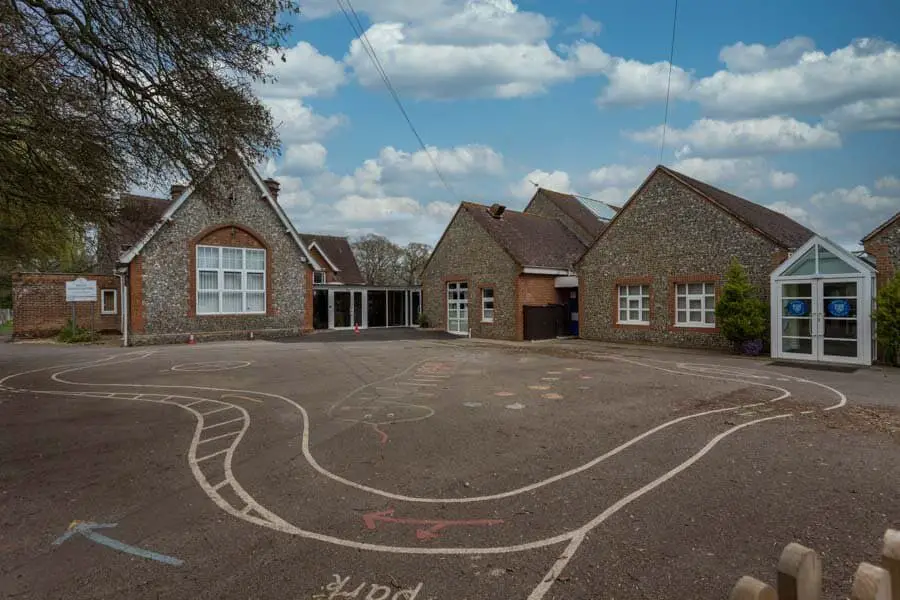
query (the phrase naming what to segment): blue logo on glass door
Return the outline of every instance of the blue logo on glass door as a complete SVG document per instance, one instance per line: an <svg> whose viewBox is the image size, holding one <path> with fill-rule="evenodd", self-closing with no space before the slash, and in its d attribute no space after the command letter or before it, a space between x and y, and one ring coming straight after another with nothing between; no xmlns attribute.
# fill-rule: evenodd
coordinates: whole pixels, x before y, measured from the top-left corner
<svg viewBox="0 0 900 600"><path fill-rule="evenodd" d="M836 299L829 302L827 307L829 315L836 317L847 317L851 311L851 306L849 301L844 299Z"/></svg>
<svg viewBox="0 0 900 600"><path fill-rule="evenodd" d="M794 316L802 316L806 315L808 311L806 302L802 300L792 300L787 303L787 311L789 315Z"/></svg>

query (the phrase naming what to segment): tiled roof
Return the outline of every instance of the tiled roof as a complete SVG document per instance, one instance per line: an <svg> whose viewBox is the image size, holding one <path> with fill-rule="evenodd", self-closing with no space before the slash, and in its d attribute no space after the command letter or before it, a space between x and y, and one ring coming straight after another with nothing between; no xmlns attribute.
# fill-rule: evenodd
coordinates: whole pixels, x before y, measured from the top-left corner
<svg viewBox="0 0 900 600"><path fill-rule="evenodd" d="M868 241L895 223L900 223L900 212L899 212L881 224L875 229L864 237L862 241Z"/></svg>
<svg viewBox="0 0 900 600"><path fill-rule="evenodd" d="M736 217L786 248L798 248L814 235L812 231L783 214L772 210L695 179L663 166L658 168L683 183Z"/></svg>
<svg viewBox="0 0 900 600"><path fill-rule="evenodd" d="M360 285L366 283L360 271L348 239L344 237L325 235L300 233L300 237L308 247L315 243L339 271L336 275L337 280L345 284Z"/></svg>
<svg viewBox="0 0 900 600"><path fill-rule="evenodd" d="M506 209L498 219L491 215L487 206L469 202L462 202L462 208L469 214L523 267L542 267L558 269L570 269L586 248L576 236L557 220Z"/></svg>
<svg viewBox="0 0 900 600"><path fill-rule="evenodd" d="M131 194L121 194L119 198L118 212L112 223L101 230L98 249L98 264L101 270L110 270L115 264L121 252L137 243L162 216L171 203L171 199Z"/></svg>
<svg viewBox="0 0 900 600"><path fill-rule="evenodd" d="M586 231L593 241L601 232L605 228L605 223L599 219L597 215L583 204L576 196L562 193L542 188L538 188L536 195L540 195L558 207L563 213L567 215L582 227Z"/></svg>

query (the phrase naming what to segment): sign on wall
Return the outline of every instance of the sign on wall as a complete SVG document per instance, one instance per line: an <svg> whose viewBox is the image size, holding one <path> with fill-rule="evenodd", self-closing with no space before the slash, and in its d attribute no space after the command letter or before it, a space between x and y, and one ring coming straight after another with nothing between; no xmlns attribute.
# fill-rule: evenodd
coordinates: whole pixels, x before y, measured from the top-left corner
<svg viewBox="0 0 900 600"><path fill-rule="evenodd" d="M96 281L90 280L83 278L79 278L72 281L66 282L66 302L97 302L97 290Z"/></svg>
<svg viewBox="0 0 900 600"><path fill-rule="evenodd" d="M808 312L808 307L806 302L802 300L793 300L788 302L786 308L789 316L805 316Z"/></svg>
<svg viewBox="0 0 900 600"><path fill-rule="evenodd" d="M845 299L836 299L828 303L828 311L831 316L838 317L849 317L851 310L851 306L849 301Z"/></svg>

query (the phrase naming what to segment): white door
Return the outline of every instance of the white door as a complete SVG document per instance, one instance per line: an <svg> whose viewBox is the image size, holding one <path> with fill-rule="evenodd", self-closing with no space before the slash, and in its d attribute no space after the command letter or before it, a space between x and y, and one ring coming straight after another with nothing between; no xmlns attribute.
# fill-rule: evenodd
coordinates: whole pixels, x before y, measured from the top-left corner
<svg viewBox="0 0 900 600"><path fill-rule="evenodd" d="M456 334L466 334L468 327L468 286L466 282L447 283L447 331Z"/></svg>
<svg viewBox="0 0 900 600"><path fill-rule="evenodd" d="M859 362L864 353L862 329L859 325L857 309L861 283L857 280L815 279L805 281L781 282L781 355L785 357L826 362Z"/></svg>

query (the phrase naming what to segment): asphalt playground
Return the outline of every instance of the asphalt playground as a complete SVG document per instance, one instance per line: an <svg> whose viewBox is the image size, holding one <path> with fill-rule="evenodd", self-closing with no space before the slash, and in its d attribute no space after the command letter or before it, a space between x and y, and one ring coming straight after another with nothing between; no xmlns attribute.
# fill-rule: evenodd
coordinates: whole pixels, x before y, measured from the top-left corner
<svg viewBox="0 0 900 600"><path fill-rule="evenodd" d="M495 345L406 332L382 337L312 336L301 343L247 342L127 348L0 343L0 598L171 598L425 600L506 599L512 600L725 598L741 574L773 580L780 549L793 540L818 550L824 557L826 599L845 598L858 562L877 560L883 531L900 524L900 371L877 368L841 373L804 370L718 354L585 344Z"/></svg>

